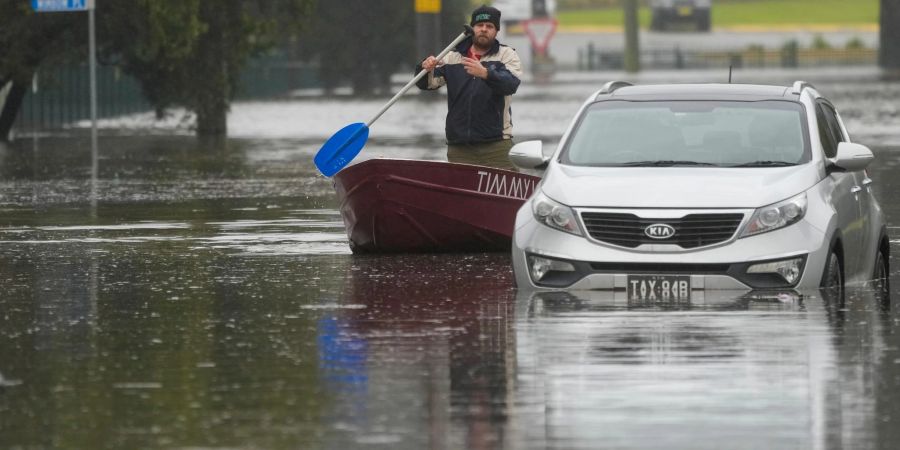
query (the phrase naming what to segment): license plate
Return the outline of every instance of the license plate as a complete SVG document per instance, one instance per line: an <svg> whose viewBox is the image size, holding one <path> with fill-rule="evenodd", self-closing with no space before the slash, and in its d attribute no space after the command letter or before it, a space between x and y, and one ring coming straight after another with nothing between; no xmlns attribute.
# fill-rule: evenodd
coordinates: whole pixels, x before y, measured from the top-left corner
<svg viewBox="0 0 900 450"><path fill-rule="evenodd" d="M686 6L681 6L683 7L678 7L677 11L679 16L689 16L693 13L692 7Z"/></svg>
<svg viewBox="0 0 900 450"><path fill-rule="evenodd" d="M681 301L690 299L691 289L690 276L686 275L629 275L627 278L626 293L629 300L648 300Z"/></svg>

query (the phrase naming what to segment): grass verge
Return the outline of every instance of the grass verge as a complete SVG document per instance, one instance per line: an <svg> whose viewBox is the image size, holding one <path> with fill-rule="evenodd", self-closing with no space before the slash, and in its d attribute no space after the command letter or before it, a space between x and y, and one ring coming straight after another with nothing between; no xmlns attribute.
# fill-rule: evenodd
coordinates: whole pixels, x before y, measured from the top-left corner
<svg viewBox="0 0 900 450"><path fill-rule="evenodd" d="M727 3L714 3L712 13L712 27L755 26L816 25L838 25L853 26L877 24L879 20L879 0L762 0L753 2ZM557 16L561 28L597 27L621 27L624 21L622 8L569 11L558 11ZM639 19L642 27L648 27L651 19L650 8L640 8Z"/></svg>

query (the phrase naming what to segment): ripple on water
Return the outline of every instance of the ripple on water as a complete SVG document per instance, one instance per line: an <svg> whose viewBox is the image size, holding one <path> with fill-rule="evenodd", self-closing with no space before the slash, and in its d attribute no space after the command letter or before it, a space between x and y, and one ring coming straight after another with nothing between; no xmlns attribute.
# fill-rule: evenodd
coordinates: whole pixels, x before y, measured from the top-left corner
<svg viewBox="0 0 900 450"><path fill-rule="evenodd" d="M187 244L190 251L201 251L205 249L230 250L239 255L263 256L351 254L343 226L336 211L320 211L311 218L294 217L265 220L245 219L223 221L191 222L144 221L140 222L96 225L82 224L59 226L27 226L0 228L0 245L52 245L75 244L106 245L115 244L134 245L154 243Z"/></svg>

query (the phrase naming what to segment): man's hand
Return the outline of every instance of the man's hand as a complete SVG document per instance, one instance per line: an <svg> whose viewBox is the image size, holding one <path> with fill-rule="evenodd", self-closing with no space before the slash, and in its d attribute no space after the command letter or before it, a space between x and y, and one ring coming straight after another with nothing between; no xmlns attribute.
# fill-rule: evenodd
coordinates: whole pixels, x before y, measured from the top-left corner
<svg viewBox="0 0 900 450"><path fill-rule="evenodd" d="M433 56L428 56L421 64L422 68L427 71L431 72L439 65L439 61Z"/></svg>
<svg viewBox="0 0 900 450"><path fill-rule="evenodd" d="M483 79L487 79L488 75L488 69L484 66L478 61L467 57L462 57L462 63L464 66L466 71L469 75Z"/></svg>

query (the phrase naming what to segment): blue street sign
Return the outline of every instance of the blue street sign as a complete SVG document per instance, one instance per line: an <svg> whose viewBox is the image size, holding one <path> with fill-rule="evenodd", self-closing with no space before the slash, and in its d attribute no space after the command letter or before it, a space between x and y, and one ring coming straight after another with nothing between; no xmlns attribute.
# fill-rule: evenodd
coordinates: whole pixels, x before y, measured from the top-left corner
<svg viewBox="0 0 900 450"><path fill-rule="evenodd" d="M94 0L31 0L33 10L37 12L59 12L82 11L90 10L94 8Z"/></svg>

